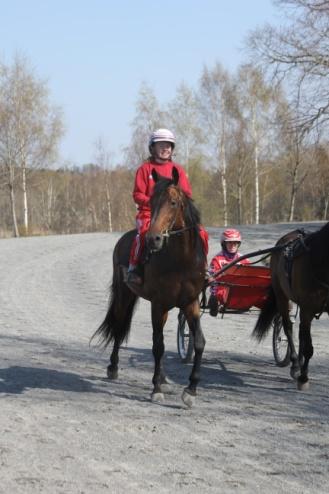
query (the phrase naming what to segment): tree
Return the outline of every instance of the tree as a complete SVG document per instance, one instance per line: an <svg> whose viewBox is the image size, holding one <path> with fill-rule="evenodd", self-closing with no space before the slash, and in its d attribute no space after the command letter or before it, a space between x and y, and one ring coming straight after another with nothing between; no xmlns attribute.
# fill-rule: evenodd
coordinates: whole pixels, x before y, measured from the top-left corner
<svg viewBox="0 0 329 494"><path fill-rule="evenodd" d="M108 223L107 228L109 232L113 231L112 205L111 181L110 180L111 154L107 148L103 140L100 137L95 144L96 155L95 158L96 164L101 168L102 172L102 184L104 188L106 201L106 214Z"/></svg>
<svg viewBox="0 0 329 494"><path fill-rule="evenodd" d="M45 82L37 78L23 57L16 56L11 66L1 65L0 78L0 161L7 170L7 182L10 192L11 203L14 231L15 236L19 236L16 213L15 188L17 184L16 176L19 172L23 197L23 217L25 232L28 233L28 209L27 174L37 168L50 166L56 156L59 140L63 134L63 127L61 113L59 109L50 105L47 86Z"/></svg>
<svg viewBox="0 0 329 494"><path fill-rule="evenodd" d="M282 101L278 109L279 136L281 145L281 154L288 181L288 186L290 186L289 209L287 220L291 222L295 219L295 211L297 194L307 176L309 169L305 164L305 157L309 158L310 153L308 152L306 143L307 139L307 135L297 126L291 126L291 122L298 119L298 112L299 108L294 108L285 101Z"/></svg>
<svg viewBox="0 0 329 494"><path fill-rule="evenodd" d="M165 123L168 119L166 112L161 111L156 97L152 89L147 84L143 83L140 89L136 105L136 114L131 124L132 130L132 136L130 145L125 150L127 166L137 167L141 162L145 160L148 155L148 140L151 133L153 131L157 128L166 127Z"/></svg>
<svg viewBox="0 0 329 494"><path fill-rule="evenodd" d="M232 79L227 71L218 63L217 63L213 69L204 68L200 81L200 86L198 94L198 103L200 112L201 122L204 129L208 148L212 154L212 158L215 162L220 175L222 190L224 226L226 226L228 221L227 194L227 179L226 174L227 162L226 149L227 151L228 130L232 122L232 114L234 106L232 103L234 97L232 89Z"/></svg>
<svg viewBox="0 0 329 494"><path fill-rule="evenodd" d="M247 126L248 122L241 118L234 132L231 136L230 149L230 155L228 171L228 181L229 185L228 189L231 194L234 203L231 208L235 213L235 217L233 217L233 222L237 224L243 224L245 217L253 217L253 212L248 212L246 201L243 201L245 195L249 196L253 194L247 194L247 191L252 190L252 185L250 178L250 174L253 152L253 148L248 137L248 130Z"/></svg>
<svg viewBox="0 0 329 494"><path fill-rule="evenodd" d="M329 148L327 143L325 146L321 145L317 147L314 152L314 159L313 163L314 167L313 173L316 179L315 192L316 197L320 199L318 206L318 213L321 219L328 222L329 196Z"/></svg>
<svg viewBox="0 0 329 494"><path fill-rule="evenodd" d="M200 152L200 143L202 143L202 132L199 124L199 120L197 103L197 99L193 91L183 82L177 89L176 97L169 103L169 113L172 124L170 126L173 130L177 138L178 144L175 151L178 157L177 161L181 162L185 165L187 173L189 173L190 160L196 157Z"/></svg>
<svg viewBox="0 0 329 494"><path fill-rule="evenodd" d="M244 119L246 128L248 132L253 154L254 202L254 222L259 225L260 213L260 157L262 150L269 135L269 124L271 121L271 104L274 98L272 88L267 85L260 70L248 64L240 67L236 86L238 89L239 108L240 118Z"/></svg>
<svg viewBox="0 0 329 494"><path fill-rule="evenodd" d="M329 2L317 0L277 0L276 3L282 10L288 23L279 28L268 25L251 33L247 43L252 53L253 60L257 59L258 63L269 72L270 76L279 81L285 79L287 89L290 93L290 98L296 103L298 98L300 111L298 117L293 123L301 128L306 133L316 126L323 125L329 120L329 53L328 49L329 37L328 19L329 15Z"/></svg>

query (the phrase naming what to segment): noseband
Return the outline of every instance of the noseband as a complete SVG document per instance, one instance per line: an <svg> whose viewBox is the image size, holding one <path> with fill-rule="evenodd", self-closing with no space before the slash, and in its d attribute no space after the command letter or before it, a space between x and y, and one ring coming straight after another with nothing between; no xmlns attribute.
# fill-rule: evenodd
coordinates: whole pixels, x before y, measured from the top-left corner
<svg viewBox="0 0 329 494"><path fill-rule="evenodd" d="M180 234L193 228L192 224L191 226L186 227L176 230L166 230L162 233L160 234L164 237L168 238L171 236L178 234Z"/></svg>

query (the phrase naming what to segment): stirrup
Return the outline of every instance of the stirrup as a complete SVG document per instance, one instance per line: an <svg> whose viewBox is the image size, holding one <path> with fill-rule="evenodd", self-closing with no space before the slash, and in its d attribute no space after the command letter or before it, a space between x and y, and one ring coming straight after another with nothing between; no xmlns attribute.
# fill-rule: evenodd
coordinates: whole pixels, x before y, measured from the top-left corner
<svg viewBox="0 0 329 494"><path fill-rule="evenodd" d="M143 284L143 278L142 280L141 270L139 266L137 265L138 266L133 266L129 267L127 273L127 277L126 282L129 284L135 284L139 285Z"/></svg>

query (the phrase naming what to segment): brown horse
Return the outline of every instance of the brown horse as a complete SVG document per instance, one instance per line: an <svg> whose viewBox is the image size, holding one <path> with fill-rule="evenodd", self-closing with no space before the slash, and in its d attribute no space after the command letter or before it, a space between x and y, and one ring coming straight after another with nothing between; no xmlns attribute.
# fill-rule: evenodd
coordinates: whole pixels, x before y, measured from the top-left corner
<svg viewBox="0 0 329 494"><path fill-rule="evenodd" d="M194 362L188 385L183 391L182 400L189 407L193 405L195 399L205 341L201 328L200 319L199 295L204 285L206 259L199 233L200 215L193 202L178 186L178 171L174 167L172 179L159 177L154 169L152 175L156 183L151 201L151 224L146 239L146 261L144 265L144 281L142 286L129 285L125 282L131 244L137 231L131 231L123 235L116 244L113 255L113 276L110 301L108 311L104 320L94 335L101 337L105 347L113 341L113 347L107 372L109 379L115 379L118 375L119 349L122 342L128 338L134 307L139 296L151 301L151 313L153 332L153 353L155 365L153 379L152 401L162 401L166 380L162 364L164 352L164 342L163 329L170 309L177 307L183 311L194 338L195 353Z"/></svg>
<svg viewBox="0 0 329 494"><path fill-rule="evenodd" d="M313 350L311 334L311 324L314 317L319 317L324 311L328 312L329 306L329 222L317 231L302 237L298 229L284 236L277 242L276 246L282 246L282 249L277 250L272 254L270 262L272 282L268 299L259 316L253 334L259 341L266 335L274 318L279 313L282 318L283 327L291 350L291 376L297 379L297 386L301 391L309 388L308 370L309 362L313 354ZM289 299L294 302L300 307L299 341L299 352L297 356L292 336L292 323L289 316ZM293 253L289 257L289 252Z"/></svg>

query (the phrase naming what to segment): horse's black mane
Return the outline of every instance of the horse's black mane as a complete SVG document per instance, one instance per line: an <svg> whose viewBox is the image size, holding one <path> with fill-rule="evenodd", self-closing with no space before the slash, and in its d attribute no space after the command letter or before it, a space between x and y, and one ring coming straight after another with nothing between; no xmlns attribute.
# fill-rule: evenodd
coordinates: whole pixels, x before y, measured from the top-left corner
<svg viewBox="0 0 329 494"><path fill-rule="evenodd" d="M200 213L194 203L193 199L187 196L185 192L181 189L180 189L184 197L185 205L184 212L186 224L189 226L198 226L201 222L201 218ZM163 194L171 185L175 185L173 179L164 177L159 177L159 180L156 182L151 200L151 211L155 210Z"/></svg>

